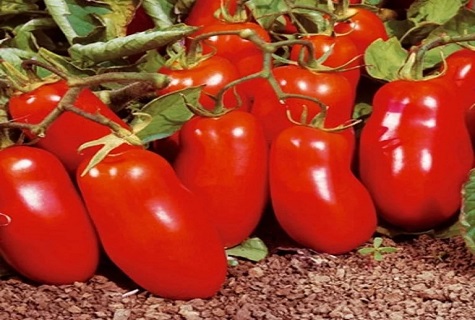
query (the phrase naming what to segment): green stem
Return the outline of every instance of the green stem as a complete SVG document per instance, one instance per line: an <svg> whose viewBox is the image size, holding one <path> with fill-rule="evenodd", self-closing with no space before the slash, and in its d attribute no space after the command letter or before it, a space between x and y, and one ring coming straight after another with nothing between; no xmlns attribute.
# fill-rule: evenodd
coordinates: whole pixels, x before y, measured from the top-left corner
<svg viewBox="0 0 475 320"><path fill-rule="evenodd" d="M415 79L422 79L424 70L423 61L425 56L428 51L437 47L442 46L453 43L475 41L475 33L470 33L472 34L452 36L444 35L437 38L433 40L416 47L414 51L415 55L415 60L414 65L411 71L411 76Z"/></svg>

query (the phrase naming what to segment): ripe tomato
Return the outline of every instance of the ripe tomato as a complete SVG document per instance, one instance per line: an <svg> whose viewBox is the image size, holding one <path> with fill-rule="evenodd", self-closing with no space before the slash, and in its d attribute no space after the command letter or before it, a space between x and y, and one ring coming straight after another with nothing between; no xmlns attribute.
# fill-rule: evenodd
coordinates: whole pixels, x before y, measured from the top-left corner
<svg viewBox="0 0 475 320"><path fill-rule="evenodd" d="M142 6L141 6L136 9L134 16L128 25L127 24L126 33L128 35L133 34L151 29L155 27L153 20L150 18L144 10Z"/></svg>
<svg viewBox="0 0 475 320"><path fill-rule="evenodd" d="M192 26L203 26L216 23L221 22L220 16L218 10L220 10L223 3L227 11L233 16L236 12L238 0L196 0L193 6L185 20L185 24Z"/></svg>
<svg viewBox="0 0 475 320"><path fill-rule="evenodd" d="M334 29L337 34L343 34L348 36L354 42L358 49L359 54L362 55L365 53L367 47L374 41L378 39L386 40L389 38L383 22L374 12L360 7L352 7L348 10L348 14L352 16L348 19L335 24Z"/></svg>
<svg viewBox="0 0 475 320"><path fill-rule="evenodd" d="M53 153L62 161L70 173L74 173L81 160L97 152L101 146L87 149L81 153L77 151L79 146L86 142L94 140L110 134L110 128L82 117L72 112L66 111L47 129L46 136L38 140L36 145ZM11 97L8 104L8 110L14 121L22 123L38 124L55 108L68 89L67 83L61 80L54 83L44 85L30 92L17 95ZM74 105L84 111L92 114L99 113L126 128L128 126L91 91L86 88L81 91ZM124 144L112 151L117 152L140 147ZM37 138L30 130L24 130L25 135L31 139Z"/></svg>
<svg viewBox="0 0 475 320"><path fill-rule="evenodd" d="M217 56L212 56L186 68L182 68L177 65L170 67L164 66L157 71L170 77L170 84L165 88L158 90L158 94L161 95L169 93L190 87L203 85L205 86L199 100L200 104L205 108L209 110L213 110L215 106L215 100L211 97L215 97L222 88L229 83L239 78L239 74L235 66L227 59ZM227 91L224 96L224 103L225 107L232 108L239 106L245 110L248 109L248 100L242 96L239 87L235 90L242 98L238 100L233 89Z"/></svg>
<svg viewBox="0 0 475 320"><path fill-rule="evenodd" d="M263 54L260 48L250 41L242 38L237 35L218 35L207 38L201 42L204 54L214 52L219 56L223 57L229 60L239 68L240 75L243 76L260 71L263 64ZM260 38L267 42L271 41L270 37L267 31L254 22L242 22L238 23L223 23L207 25L197 31L190 38L194 38L200 35L211 33L227 31L237 31L247 29L254 31ZM247 63L239 63L245 58Z"/></svg>
<svg viewBox="0 0 475 320"><path fill-rule="evenodd" d="M99 244L94 229L84 205L69 176L61 162L52 154L42 149L24 146L15 146L0 150L0 179L2 183L2 191L0 195L0 251L2 256L14 269L27 278L36 282L57 285L87 280L95 273L99 258Z"/></svg>
<svg viewBox="0 0 475 320"><path fill-rule="evenodd" d="M79 187L96 228L105 251L112 261L127 275L139 285L153 294L172 299L210 298L219 290L225 280L227 268L227 261L223 245L218 233L212 225L201 201L181 184L169 163L157 154L146 150L136 149L107 157L83 176L78 175L77 179ZM79 166L78 174L86 167L86 161Z"/></svg>
<svg viewBox="0 0 475 320"><path fill-rule="evenodd" d="M325 123L325 127L334 127L342 124L351 119L354 105L355 95L355 89L350 83L346 77L337 72L312 72L306 69L291 65L275 67L272 72L281 88L285 93L305 95L318 99L329 106ZM289 110L293 119L299 120L305 105L308 110L308 119L312 118L321 112L321 108L314 102L308 100L296 98L289 98L282 102L278 100L277 96L269 86L262 86L252 105L251 111L262 123L268 142L270 142L284 129L293 125L289 120L286 112ZM352 130L347 130L345 134L349 134Z"/></svg>
<svg viewBox="0 0 475 320"><path fill-rule="evenodd" d="M462 110L452 107L462 103L460 95L453 93L457 90L441 78L420 81L398 80L385 84L376 92L373 102L373 112L363 128L360 139L359 163L361 179L371 193L381 217L392 225L407 231L424 231L437 227L453 218L460 206L460 189L473 163L473 155L467 130L464 124L464 116Z"/></svg>
<svg viewBox="0 0 475 320"><path fill-rule="evenodd" d="M267 199L267 145L262 128L257 120L249 113L241 111L231 111L222 116L212 118L206 117L195 117L184 124L180 131L180 150L176 159L174 166L178 176L187 187L205 201L214 223L220 233L226 247L232 247L244 241L255 229L262 215Z"/></svg>
<svg viewBox="0 0 475 320"><path fill-rule="evenodd" d="M358 179L354 176L351 170L353 147L345 135L337 132L329 132L314 128L303 126L294 126L281 132L273 142L271 146L269 166L270 188L272 204L277 220L289 236L302 245L318 251L333 254L345 253L354 249L368 240L375 231L377 222L375 209L371 198L368 192Z"/></svg>
<svg viewBox="0 0 475 320"><path fill-rule="evenodd" d="M466 116L466 124L470 134L473 148L475 149L475 68L475 51L468 49L461 49L449 55L446 60L446 67L443 71L444 66L441 67L441 72L448 82L452 82L456 85L458 92L462 93L460 97L464 100L461 106Z"/></svg>
<svg viewBox="0 0 475 320"><path fill-rule="evenodd" d="M349 37L343 36L334 36L322 34L317 34L305 37L302 39L310 41L315 51L315 58L319 58L329 51L331 53L323 63L324 66L335 68L345 66L346 71L340 73L346 76L355 89L358 84L361 72L359 67L359 61L357 58L359 54L358 48ZM304 47L300 45L294 45L291 50L290 56L291 60L298 61L301 50L305 50L303 52L305 59L308 55L308 50Z"/></svg>

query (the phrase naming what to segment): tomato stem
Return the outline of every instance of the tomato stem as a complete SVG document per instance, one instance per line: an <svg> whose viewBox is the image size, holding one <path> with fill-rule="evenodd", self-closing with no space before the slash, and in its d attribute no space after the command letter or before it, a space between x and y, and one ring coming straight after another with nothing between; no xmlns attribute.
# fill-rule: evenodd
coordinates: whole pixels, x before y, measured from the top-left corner
<svg viewBox="0 0 475 320"><path fill-rule="evenodd" d="M415 59L414 66L412 69L412 74L411 74L414 79L423 79L424 66L423 61L425 56L428 51L437 47L442 46L453 43L475 41L475 32L470 34L454 36L442 35L431 41L424 43L419 46L414 48L413 51L415 54Z"/></svg>

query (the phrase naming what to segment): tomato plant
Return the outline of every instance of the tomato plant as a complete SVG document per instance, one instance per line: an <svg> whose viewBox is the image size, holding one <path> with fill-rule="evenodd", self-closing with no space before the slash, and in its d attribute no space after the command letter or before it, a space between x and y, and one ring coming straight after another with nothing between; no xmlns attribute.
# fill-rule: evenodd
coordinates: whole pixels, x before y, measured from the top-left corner
<svg viewBox="0 0 475 320"><path fill-rule="evenodd" d="M36 145L53 153L62 161L70 173L74 172L82 159L91 155L98 151L99 147L91 148L79 153L77 151L79 146L86 142L94 140L110 134L110 129L102 124L96 123L72 112L66 111L48 127L45 137L39 139ZM11 96L8 105L8 110L13 120L21 123L36 124L40 123L50 112L54 110L68 89L66 81L62 80L57 82L43 85L29 92ZM74 105L84 111L92 114L99 113L127 129L127 125L89 89L85 88L81 91ZM123 144L112 152L118 152L137 147ZM30 131L26 129L22 130L28 138L33 139L38 137Z"/></svg>
<svg viewBox="0 0 475 320"><path fill-rule="evenodd" d="M253 232L261 218L267 199L267 145L262 128L254 116L249 113L241 111L231 111L221 116L211 117L204 117L196 116L182 126L180 133L180 150L176 159L174 166L178 176L187 187L205 201L214 223L220 233L226 247L232 247L242 242Z"/></svg>
<svg viewBox="0 0 475 320"><path fill-rule="evenodd" d="M398 80L385 84L376 92L373 102L373 112L361 132L359 156L360 175L363 182L370 191L381 217L392 225L407 231L423 231L440 226L453 218L460 206L460 189L473 162L473 154L467 129L464 125L463 111L453 107L463 103L455 88L441 78L420 81Z"/></svg>
<svg viewBox="0 0 475 320"><path fill-rule="evenodd" d="M294 126L283 131L276 137L271 146L269 166L270 186L272 205L276 217L283 229L296 241L300 244L318 251L334 254L346 253L354 249L369 239L375 231L377 222L375 209L371 198L368 192L358 179L354 176L351 170L353 147L345 135L337 132L329 132L306 126Z"/></svg>
<svg viewBox="0 0 475 320"><path fill-rule="evenodd" d="M315 57L317 59L321 58L324 54L329 54L328 58L325 59L322 64L325 66L336 68L343 67L342 70L349 69L340 73L346 76L350 82L355 88L359 81L361 72L359 66L359 61L357 58L359 54L358 48L350 38L342 35L338 36L335 35L318 34L305 37L302 39L310 41L314 49ZM294 45L291 50L290 58L297 62L303 49L304 59L308 56L308 50L304 47L300 45Z"/></svg>
<svg viewBox="0 0 475 320"><path fill-rule="evenodd" d="M83 176L79 175L86 167L87 159L79 166L77 179L80 190L92 218L105 251L112 261L137 284L154 294L167 298L178 299L204 298L212 296L220 289L226 277L227 263L223 245L218 233L212 224L203 203L180 182L169 163L157 154L146 150L138 149L127 151L117 155L108 156Z"/></svg>
<svg viewBox="0 0 475 320"><path fill-rule="evenodd" d="M0 151L0 178L2 182L2 191L0 195L0 251L2 256L14 269L27 278L36 282L52 284L70 284L76 281L85 281L92 277L97 267L99 258L99 245L94 228L83 203L65 168L55 156L47 151L37 148L25 146L13 146Z"/></svg>
<svg viewBox="0 0 475 320"><path fill-rule="evenodd" d="M346 77L336 72L312 72L306 69L291 65L275 67L272 72L283 92L290 94L298 94L316 98L329 107L325 121L325 127L331 127L341 125L351 119L355 96L355 89L350 83ZM293 119L299 120L305 105L308 112L308 119L315 117L321 111L321 107L315 102L309 100L297 98L290 98L280 101L275 93L269 86L263 86L257 94L251 109L251 111L262 123L266 137L269 142L273 140L277 135L282 130L293 125L289 120L287 114L287 110L289 110Z"/></svg>
<svg viewBox="0 0 475 320"><path fill-rule="evenodd" d="M169 67L165 66L159 69L158 72L169 76L171 81L169 85L162 89L158 90L158 94L162 95L193 86L204 86L203 91L200 97L199 101L202 106L209 110L214 109L216 103L214 98L223 87L229 83L239 78L239 74L235 66L227 59L217 56L211 56L196 63L188 66L183 66L176 64ZM239 107L244 109L248 109L248 100L242 94L238 87L235 93L232 88L225 93L223 102L226 107L233 108Z"/></svg>

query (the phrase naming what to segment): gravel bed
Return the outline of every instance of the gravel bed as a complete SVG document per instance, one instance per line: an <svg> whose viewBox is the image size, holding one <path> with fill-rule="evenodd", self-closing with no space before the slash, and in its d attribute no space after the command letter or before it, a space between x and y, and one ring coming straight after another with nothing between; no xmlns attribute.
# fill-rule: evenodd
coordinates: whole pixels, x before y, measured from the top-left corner
<svg viewBox="0 0 475 320"><path fill-rule="evenodd" d="M338 256L317 253L294 245L281 234L268 234L261 238L270 243L271 254L264 260L257 263L241 260L238 266L230 267L227 280L222 289L215 297L207 300L173 301L154 296L138 288L109 262L104 261L95 276L87 282L61 286L36 285L14 275L0 280L0 319L35 319L76 319L81 320L98 319L126 320L171 319L199 320L204 319L382 319L400 320L413 319L459 320L475 318L475 260L461 238L437 239L425 235L396 240L384 238L383 245L397 248L397 252L384 255L383 261L376 261L370 256L363 256L356 251Z"/></svg>

